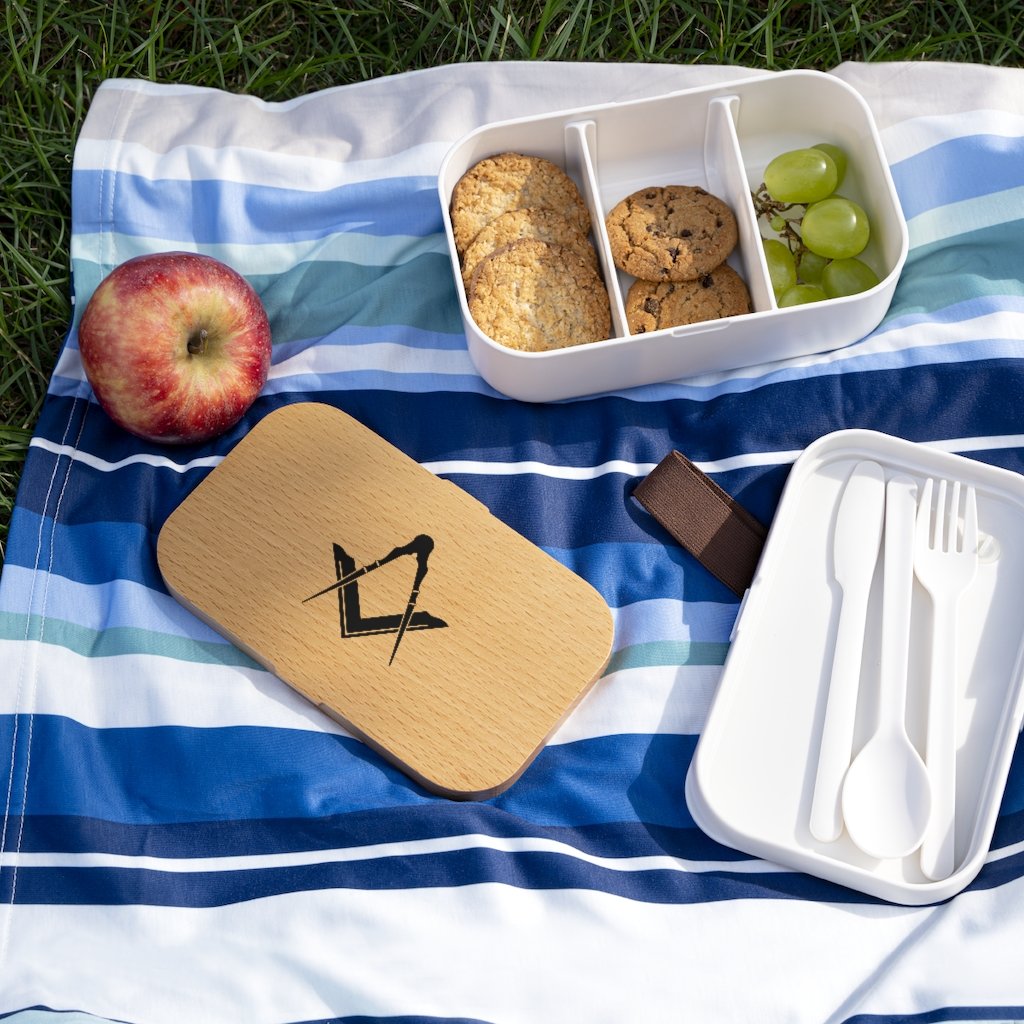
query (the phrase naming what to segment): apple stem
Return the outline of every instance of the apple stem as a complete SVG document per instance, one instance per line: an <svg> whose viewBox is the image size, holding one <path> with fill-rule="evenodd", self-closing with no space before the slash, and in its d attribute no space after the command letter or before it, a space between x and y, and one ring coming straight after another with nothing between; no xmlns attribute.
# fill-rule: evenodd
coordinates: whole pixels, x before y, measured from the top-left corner
<svg viewBox="0 0 1024 1024"><path fill-rule="evenodd" d="M205 328L201 328L191 335L187 343L187 351L192 355L199 355L205 353L208 332Z"/></svg>

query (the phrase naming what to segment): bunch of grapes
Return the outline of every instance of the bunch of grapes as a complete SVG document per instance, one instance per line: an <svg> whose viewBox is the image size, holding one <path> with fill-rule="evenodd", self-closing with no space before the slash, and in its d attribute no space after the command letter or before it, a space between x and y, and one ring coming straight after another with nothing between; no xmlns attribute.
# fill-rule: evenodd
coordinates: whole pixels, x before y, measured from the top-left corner
<svg viewBox="0 0 1024 1024"><path fill-rule="evenodd" d="M867 245L871 230L867 215L860 205L836 193L845 176L847 157L841 148L825 142L810 147L788 151L775 157L765 169L764 181L752 197L758 218L766 221L777 237L762 239L773 290L780 308L862 292L879 283L878 274L858 257Z"/></svg>

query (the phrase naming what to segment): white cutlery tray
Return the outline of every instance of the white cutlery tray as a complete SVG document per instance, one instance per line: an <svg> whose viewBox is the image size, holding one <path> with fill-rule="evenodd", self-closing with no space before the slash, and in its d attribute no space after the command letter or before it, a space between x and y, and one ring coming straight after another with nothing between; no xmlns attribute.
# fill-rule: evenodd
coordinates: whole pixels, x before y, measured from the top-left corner
<svg viewBox="0 0 1024 1024"><path fill-rule="evenodd" d="M728 658L686 781L687 803L697 824L717 842L895 903L920 906L948 898L969 885L985 864L1024 711L1024 599L1024 476L957 455L864 429L830 433L809 446L792 467L756 573L736 622ZM927 478L956 480L976 488L980 537L977 574L959 604L956 686L957 754L955 867L950 876L933 882L921 871L918 851L900 859L878 860L861 853L844 830L837 840L825 843L811 836L809 818L842 595L833 575L833 540L839 499L853 467L863 459L878 462L887 474L908 473L921 488ZM907 706L907 732L923 756L931 645L931 601L916 578L913 584ZM882 609L883 540L871 588L852 756L865 744L874 719Z"/></svg>
<svg viewBox="0 0 1024 1024"><path fill-rule="evenodd" d="M651 99L608 104L484 125L455 143L440 165L438 190L470 357L485 380L502 393L527 401L550 401L758 364L835 349L867 335L885 316L907 255L909 234L872 115L863 98L850 86L831 75L808 69L753 76L711 87L683 90ZM479 160L506 151L542 156L563 167L580 188L593 222L593 238L609 294L614 336L606 340L543 352L522 352L497 344L478 329L469 310L449 213L452 191L462 175ZM613 266L604 219L619 201L645 185L699 185L727 202L736 216L740 239L728 262L747 283L753 307L752 313L636 335L627 332L624 300L633 279ZM847 152L850 164L838 192L862 204L869 216L873 234L862 258L877 271L880 283L864 293L780 310L774 299L750 192L761 183L765 166L776 154L820 142L834 142Z"/></svg>

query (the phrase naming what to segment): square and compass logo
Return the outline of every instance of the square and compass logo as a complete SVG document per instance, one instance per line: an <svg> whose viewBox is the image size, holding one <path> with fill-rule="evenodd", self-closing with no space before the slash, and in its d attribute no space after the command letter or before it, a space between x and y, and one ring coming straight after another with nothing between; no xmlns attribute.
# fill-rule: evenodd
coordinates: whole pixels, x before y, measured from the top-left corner
<svg viewBox="0 0 1024 1024"><path fill-rule="evenodd" d="M422 585L428 571L428 559L434 547L434 540L426 534L419 534L406 544L398 546L373 562L358 567L352 556L338 543L333 544L336 580L303 600L304 604L335 592L338 596L341 639L390 634L396 635L388 664L392 664L407 631L443 628L449 625L444 620L416 607ZM382 567L403 557L414 558L416 567L405 608L381 615L366 615L361 611L359 585L361 580Z"/></svg>

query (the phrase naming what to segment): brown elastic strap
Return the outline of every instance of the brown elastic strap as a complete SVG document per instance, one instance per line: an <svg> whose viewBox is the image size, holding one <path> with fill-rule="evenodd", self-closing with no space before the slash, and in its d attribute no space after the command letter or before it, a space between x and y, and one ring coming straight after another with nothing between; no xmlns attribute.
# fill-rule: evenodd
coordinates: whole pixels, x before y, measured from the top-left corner
<svg viewBox="0 0 1024 1024"><path fill-rule="evenodd" d="M678 451L671 451L634 490L634 495L647 510L679 543L737 595L742 596L752 580L767 534L766 528L711 479Z"/></svg>

